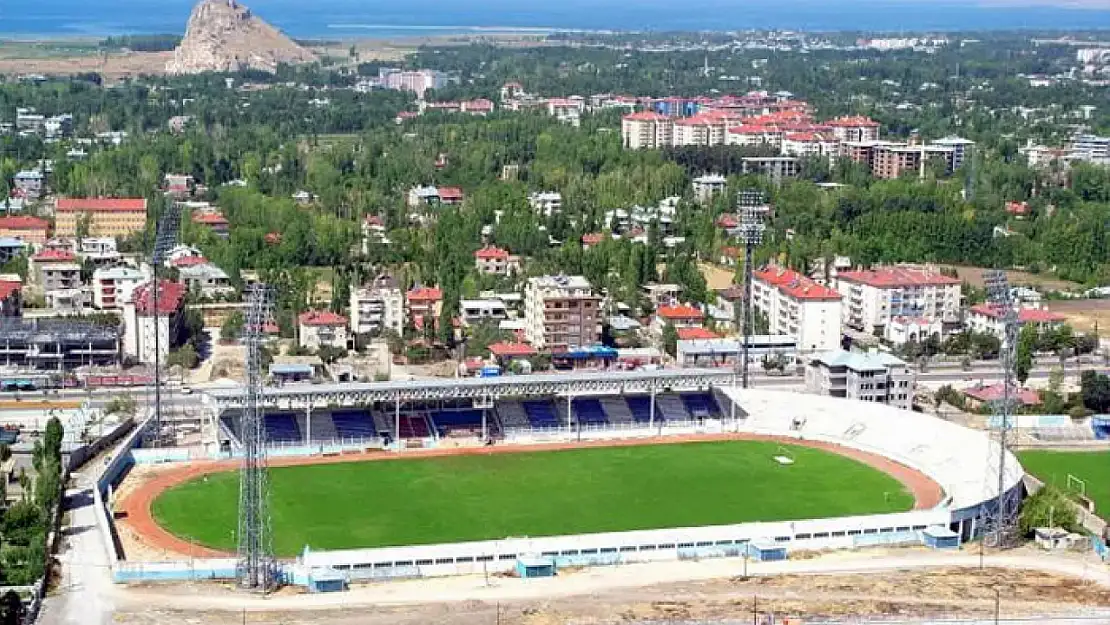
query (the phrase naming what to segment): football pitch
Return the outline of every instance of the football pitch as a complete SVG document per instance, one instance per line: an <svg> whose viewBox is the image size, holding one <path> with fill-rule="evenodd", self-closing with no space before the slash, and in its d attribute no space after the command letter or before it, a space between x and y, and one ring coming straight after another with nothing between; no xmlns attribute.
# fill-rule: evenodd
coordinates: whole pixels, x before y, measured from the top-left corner
<svg viewBox="0 0 1110 625"><path fill-rule="evenodd" d="M275 554L292 557L307 545L318 550L443 543L476 540L819 518L911 510L914 500L897 479L852 459L821 450L760 440L652 445L344 463L275 468L269 473ZM234 551L239 480L235 471L210 475L165 491L153 504L153 516L167 530L187 540L220 549ZM794 464L779 464L774 456L792 457Z"/></svg>
<svg viewBox="0 0 1110 625"><path fill-rule="evenodd" d="M1110 519L1110 452L1070 452L1035 450L1018 452L1018 456L1024 469L1047 484L1055 485L1063 491L1074 493L1079 490L1085 490L1085 495L1095 501L1096 513L1104 519ZM1073 480L1068 479L1069 474L1083 481L1082 486Z"/></svg>

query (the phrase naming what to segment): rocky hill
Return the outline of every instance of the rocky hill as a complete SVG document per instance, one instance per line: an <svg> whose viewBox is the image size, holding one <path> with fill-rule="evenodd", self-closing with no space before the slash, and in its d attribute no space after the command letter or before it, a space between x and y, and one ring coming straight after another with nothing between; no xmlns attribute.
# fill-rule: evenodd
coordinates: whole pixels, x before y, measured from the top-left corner
<svg viewBox="0 0 1110 625"><path fill-rule="evenodd" d="M252 69L274 72L280 63L295 64L315 61L314 54L295 43L275 28L252 14L250 9L233 0L202 0L194 9L189 19L185 36L180 45L175 49L173 59L166 64L167 73L186 74L210 71L222 72Z"/></svg>

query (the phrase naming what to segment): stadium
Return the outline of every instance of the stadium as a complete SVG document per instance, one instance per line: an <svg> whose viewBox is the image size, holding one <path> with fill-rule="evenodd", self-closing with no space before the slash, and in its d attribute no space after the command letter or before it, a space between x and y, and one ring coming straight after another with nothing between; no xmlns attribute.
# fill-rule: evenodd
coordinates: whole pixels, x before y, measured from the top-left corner
<svg viewBox="0 0 1110 625"><path fill-rule="evenodd" d="M273 543L288 580L310 585L314 576L340 576L347 582L520 570L522 563L548 562L553 568L712 557L783 558L790 552L906 544L953 545L977 536L998 499L998 445L986 434L929 416L869 402L737 387L733 373L716 369L594 374L563 374L333 385L290 385L265 389ZM242 388L208 391L202 443L188 448L141 448L143 426L132 435L130 452L118 454L106 468L95 492L117 582L234 578L238 491L237 462ZM1004 485L1006 497L1020 497L1024 470L1007 451ZM148 549L127 552L136 541Z"/></svg>

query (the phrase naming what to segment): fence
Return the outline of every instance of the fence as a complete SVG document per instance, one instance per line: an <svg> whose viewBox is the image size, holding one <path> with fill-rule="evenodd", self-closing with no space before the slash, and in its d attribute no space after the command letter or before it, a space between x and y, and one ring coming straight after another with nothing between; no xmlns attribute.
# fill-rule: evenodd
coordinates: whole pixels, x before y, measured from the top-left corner
<svg viewBox="0 0 1110 625"><path fill-rule="evenodd" d="M113 568L113 582L118 583L166 582L198 581L222 579L234 579L236 575L236 559L200 559L185 561L163 562L119 562Z"/></svg>

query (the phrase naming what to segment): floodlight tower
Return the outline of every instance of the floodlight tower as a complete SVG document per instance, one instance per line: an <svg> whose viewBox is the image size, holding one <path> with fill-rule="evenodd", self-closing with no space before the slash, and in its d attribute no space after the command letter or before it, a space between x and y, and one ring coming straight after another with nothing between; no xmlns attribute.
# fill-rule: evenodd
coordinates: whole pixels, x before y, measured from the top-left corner
<svg viewBox="0 0 1110 625"><path fill-rule="evenodd" d="M267 471L264 410L261 404L263 391L262 354L265 330L272 322L272 288L261 283L250 287L246 292L248 305L244 328L244 342L247 350L246 361L247 384L240 429L243 454L240 470L240 497L238 527L237 578L240 589L266 593L277 585L276 570L272 547L272 536L268 505Z"/></svg>
<svg viewBox="0 0 1110 625"><path fill-rule="evenodd" d="M1008 436L1012 424L1013 402L1013 392L1016 387L1014 363L1018 336L1018 321L1010 286L1004 272L995 270L984 273L984 278L990 304L995 307L1001 316L1004 332L1000 353L1003 377L1002 397L992 405L998 432L997 487L997 499L995 508L986 519L984 543L994 547L1005 547L1014 539L1017 511L1017 502L1011 494L1006 492L1006 457L1009 449Z"/></svg>
<svg viewBox="0 0 1110 625"><path fill-rule="evenodd" d="M754 267L753 257L755 248L762 242L765 226L762 218L767 211L762 192L748 190L738 193L738 210L741 218L740 235L745 244L744 273L744 294L742 300L742 324L743 344L741 348L740 374L743 388L749 388L749 357L750 341L754 323L754 310L752 306L753 273Z"/></svg>
<svg viewBox="0 0 1110 625"><path fill-rule="evenodd" d="M181 211L176 205L172 205L161 214L156 227L156 236L151 256L151 266L152 278L149 290L152 324L148 326L146 341L147 345L153 344L154 352L154 390L153 427L147 429L147 439L149 444L160 447L163 443L163 412L162 389L164 384L162 368L163 360L161 353L161 320L163 316L160 304L162 285L160 281L160 272L168 254L175 245L179 231Z"/></svg>

